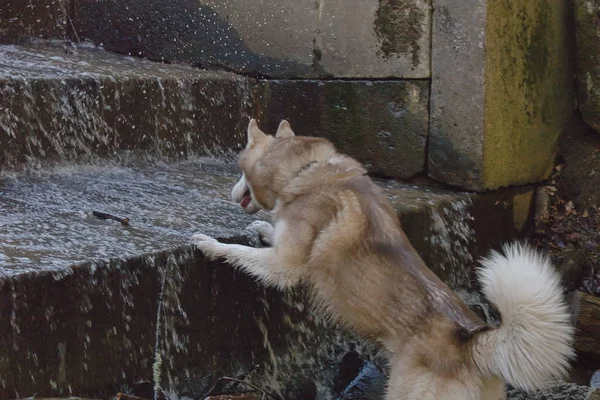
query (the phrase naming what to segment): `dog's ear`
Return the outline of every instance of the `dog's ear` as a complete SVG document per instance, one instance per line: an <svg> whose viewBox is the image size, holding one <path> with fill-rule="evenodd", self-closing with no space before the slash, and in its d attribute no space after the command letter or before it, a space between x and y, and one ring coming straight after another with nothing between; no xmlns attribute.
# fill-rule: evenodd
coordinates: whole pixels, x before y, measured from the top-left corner
<svg viewBox="0 0 600 400"><path fill-rule="evenodd" d="M287 120L282 120L279 126L275 135L275 137L280 138L284 138L291 137L295 136L295 135L290 125Z"/></svg>
<svg viewBox="0 0 600 400"><path fill-rule="evenodd" d="M266 134L260 130L257 123L255 119L251 119L249 123L247 131L248 139L247 148L250 148L262 142L266 139Z"/></svg>

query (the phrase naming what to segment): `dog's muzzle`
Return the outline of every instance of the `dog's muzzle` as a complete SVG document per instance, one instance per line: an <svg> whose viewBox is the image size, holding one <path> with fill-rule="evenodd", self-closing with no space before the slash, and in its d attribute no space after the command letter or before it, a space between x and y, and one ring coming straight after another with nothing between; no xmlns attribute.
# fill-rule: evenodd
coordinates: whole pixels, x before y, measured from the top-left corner
<svg viewBox="0 0 600 400"><path fill-rule="evenodd" d="M240 204L246 214L253 214L260 210L260 207L256 203L253 198L249 187L246 182L245 176L242 174L241 178L236 184L232 190L231 194L232 200Z"/></svg>

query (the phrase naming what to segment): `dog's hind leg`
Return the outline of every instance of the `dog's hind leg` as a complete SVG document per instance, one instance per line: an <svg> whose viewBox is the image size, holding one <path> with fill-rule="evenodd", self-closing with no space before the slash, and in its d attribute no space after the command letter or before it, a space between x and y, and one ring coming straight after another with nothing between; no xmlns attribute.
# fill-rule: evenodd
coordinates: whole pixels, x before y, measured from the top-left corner
<svg viewBox="0 0 600 400"><path fill-rule="evenodd" d="M500 378L491 378L483 381L482 386L482 400L505 400L506 396L506 392L505 385L504 381Z"/></svg>
<svg viewBox="0 0 600 400"><path fill-rule="evenodd" d="M385 400L481 400L480 394L479 377L472 375L467 371L455 371L455 375L442 376L432 370L422 363L417 355L413 354L412 356L406 355L392 361L389 383Z"/></svg>
<svg viewBox="0 0 600 400"><path fill-rule="evenodd" d="M196 234L192 236L192 240L196 246L208 259L213 260L220 258L224 258L227 263L239 268L268 285L275 286L282 289L295 285L300 281L300 273L303 267L296 265L298 258L291 252L294 248L289 246L283 249L273 248L256 248L242 245L221 243L211 237L201 234Z"/></svg>
<svg viewBox="0 0 600 400"><path fill-rule="evenodd" d="M480 390L476 385L467 385L455 379L451 379L439 376L426 369L419 369L410 373L402 378L402 381L390 382L387 393L386 400L413 400L417 399L422 400L482 400L479 396Z"/></svg>

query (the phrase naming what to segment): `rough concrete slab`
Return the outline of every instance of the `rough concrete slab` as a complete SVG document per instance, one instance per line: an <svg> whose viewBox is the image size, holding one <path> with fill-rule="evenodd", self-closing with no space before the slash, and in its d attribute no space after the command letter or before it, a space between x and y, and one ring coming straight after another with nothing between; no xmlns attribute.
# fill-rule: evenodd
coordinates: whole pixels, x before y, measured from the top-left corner
<svg viewBox="0 0 600 400"><path fill-rule="evenodd" d="M481 182L484 129L484 56L486 9L486 0L469 3L451 0L435 0L433 4L432 61L430 146L428 158L428 167L430 176L446 182L467 186L477 186Z"/></svg>
<svg viewBox="0 0 600 400"><path fill-rule="evenodd" d="M423 172L425 164L425 150L428 132L428 84L424 81L323 81L280 80L274 81L261 81L255 86L253 99L254 113L263 129L273 133L281 119L288 119L298 134L325 137L333 141L339 150L360 160L375 174L399 178L407 178Z"/></svg>
<svg viewBox="0 0 600 400"><path fill-rule="evenodd" d="M250 84L243 78L226 72L208 72L189 67L150 62L83 47L74 50L73 54L65 54L61 46L48 46L44 44L31 44L26 46L0 45L0 164L4 167L46 160L69 160L107 155L126 150L145 150L148 156L165 156L182 157L214 150L238 148L243 141L243 133L249 117Z"/></svg>
<svg viewBox="0 0 600 400"><path fill-rule="evenodd" d="M159 284L158 272L148 260L138 259L125 262L93 263L60 271L49 271L10 277L0 276L0 330L1 334L0 367L0 398L9 399L38 395L59 396L88 393L107 398L126 382L136 381L148 375L154 361L154 344Z"/></svg>
<svg viewBox="0 0 600 400"><path fill-rule="evenodd" d="M0 279L0 300L7 305L0 310L0 373L0 398L22 398L26 396L68 396L73 394L106 398L141 380L153 381L167 393L198 398L221 376L236 376L258 364L261 368L253 373L252 380L280 394L299 371L315 377L325 395L341 355L352 347L360 351L365 347L360 341L315 319L302 291L283 293L257 286L252 279L222 264L205 262L200 254L187 247L123 260L82 264L61 272L26 274ZM229 238L243 244L244 238Z"/></svg>
<svg viewBox="0 0 600 400"><path fill-rule="evenodd" d="M209 68L222 68L240 73L277 78L349 77L354 78L425 78L430 76L429 61L430 35L430 0L412 0L400 3L386 0L353 1L352 3L320 0L280 0L268 2L256 0L201 0L152 1L144 0L116 1L76 0L75 24L79 35L116 52L147 57L151 59L188 63Z"/></svg>
<svg viewBox="0 0 600 400"><path fill-rule="evenodd" d="M575 3L575 27L577 62L577 91L579 108L586 123L593 127L595 130L600 132L600 31L598 27L600 12L600 1L594 0L577 0Z"/></svg>
<svg viewBox="0 0 600 400"><path fill-rule="evenodd" d="M60 269L91 260L115 258L130 258L138 255L180 246L187 243L191 235L201 227L208 234L219 236L233 236L255 219L241 212L241 207L230 200L230 192L239 177L234 167L208 159L201 158L184 162L144 164L134 161L121 165L109 162L92 165L46 167L42 170L28 173L3 173L0 177L0 241L0 275L10 275L50 269ZM129 226L123 226L115 221L99 219L91 214L94 210L131 219Z"/></svg>
<svg viewBox="0 0 600 400"><path fill-rule="evenodd" d="M445 282L453 288L471 288L475 283L474 267L476 261L491 249L498 249L502 243L525 236L532 225L533 209L532 188L525 187L508 189L484 194L464 193L399 184L388 180L379 182L396 208L403 227L412 244L428 266Z"/></svg>
<svg viewBox="0 0 600 400"><path fill-rule="evenodd" d="M435 0L433 4L431 124L429 147L429 175L435 179L468 189L481 190L536 182L546 178L551 170L558 136L572 114L572 90L570 66L569 5L565 2L554 2L546 0L506 2L480 0L469 4L456 0Z"/></svg>
<svg viewBox="0 0 600 400"><path fill-rule="evenodd" d="M312 371L326 381L333 377L336 358L347 351L352 339L316 320L308 308L302 292L284 294L260 287L249 277L219 263L207 264L199 254L186 246L192 233L198 230L236 243L250 243L241 235L244 226L257 218L244 215L238 204L229 201L229 191L237 179L230 166L202 159L195 162L153 165L56 167L37 174L5 174L1 181L2 235L0 254L0 304L7 305L0 310L0 398L17 398L34 395L63 396L76 393L107 397L140 380L155 380L166 390L195 391L198 398L220 376L240 373L258 363L263 369L255 374L274 390L282 390L292 371ZM126 228L115 222L96 219L89 212L95 208L130 217L130 225Z"/></svg>
<svg viewBox="0 0 600 400"><path fill-rule="evenodd" d="M232 26L252 52L275 58L290 59L309 66L313 64L314 40L318 28L319 10L314 0L281 0L265 2L250 0L200 0L200 3L212 9Z"/></svg>
<svg viewBox="0 0 600 400"><path fill-rule="evenodd" d="M351 78L426 78L430 77L430 48L431 4L430 0L415 0L405 1L383 0L322 0L318 2L319 8L318 33L316 37L317 51L315 56L325 70L336 77Z"/></svg>
<svg viewBox="0 0 600 400"><path fill-rule="evenodd" d="M227 70L250 75L278 77L320 75L321 73L311 64L300 63L283 54L275 58L266 56L251 50L232 24L227 19L227 15L221 16L211 8L195 0L131 0L127 1L115 0L98 1L94 0L75 0L74 24L80 38L90 40L108 50L124 54L144 57L154 60L190 64L212 69ZM259 24L264 20L264 15L253 15L243 21ZM262 28L271 29L268 25L261 24Z"/></svg>
<svg viewBox="0 0 600 400"><path fill-rule="evenodd" d="M303 288L284 292L258 287L252 279L234 271L227 265L215 265L207 270L186 262L183 267L173 269L166 281L164 300L170 305L165 310L166 334L161 342L162 362L161 386L169 391L199 399L220 376L238 376L258 365L259 369L252 374L251 380L272 393L280 393L284 399L287 390L304 378L315 382L320 399L331 399L331 389L339 361L346 352L352 349L368 354L372 353L372 347L348 332L330 324L317 316Z"/></svg>
<svg viewBox="0 0 600 400"><path fill-rule="evenodd" d="M50 38L65 39L66 35L68 23L68 15L71 3L67 0L34 0L30 1L16 0L4 0L0 6L0 42L11 42L33 37L46 39Z"/></svg>
<svg viewBox="0 0 600 400"><path fill-rule="evenodd" d="M0 274L9 275L52 269L59 269L90 260L133 257L137 255L179 246L186 243L191 235L201 227L208 234L219 236L233 236L256 218L267 218L262 213L252 218L241 212L239 205L230 201L230 192L238 177L235 166L212 159L201 158L175 163L140 163L136 161L120 164L107 162L93 165L47 167L40 171L2 174L0 182L0 213L6 216L0 223ZM415 228L419 219L421 225L431 225L429 212L442 210L460 202L466 214L471 211L469 195L400 184L389 181L378 181L396 205L400 216L407 219L409 228ZM125 227L114 221L101 220L92 215L92 211L100 211L130 219L130 225ZM416 230L408 235L416 240L419 235L432 235L436 232Z"/></svg>

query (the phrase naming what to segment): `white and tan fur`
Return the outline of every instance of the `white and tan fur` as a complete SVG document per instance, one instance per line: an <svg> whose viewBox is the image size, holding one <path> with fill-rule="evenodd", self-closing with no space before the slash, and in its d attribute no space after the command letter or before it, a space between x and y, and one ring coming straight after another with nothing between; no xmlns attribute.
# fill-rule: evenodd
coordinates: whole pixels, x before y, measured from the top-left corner
<svg viewBox="0 0 600 400"><path fill-rule="evenodd" d="M572 343L573 329L558 277L548 260L526 247L516 244L505 246L504 254L493 253L482 262L479 277L485 295L499 310L503 322L497 327L487 326L443 283L427 268L405 236L392 205L358 162L337 152L332 144L324 139L295 136L287 121L282 121L274 137L263 133L252 119L248 128L248 145L238 158L243 177L232 192L233 199L242 203L250 214L262 209L272 212L274 227L262 222L253 225L273 247L261 248L221 243L205 235L193 235L194 244L210 259L222 258L265 284L284 289L302 283L308 286L319 306L348 328L381 343L389 354L390 375L386 400L504 400L504 381L529 391L545 387L564 374L573 355Z"/></svg>

